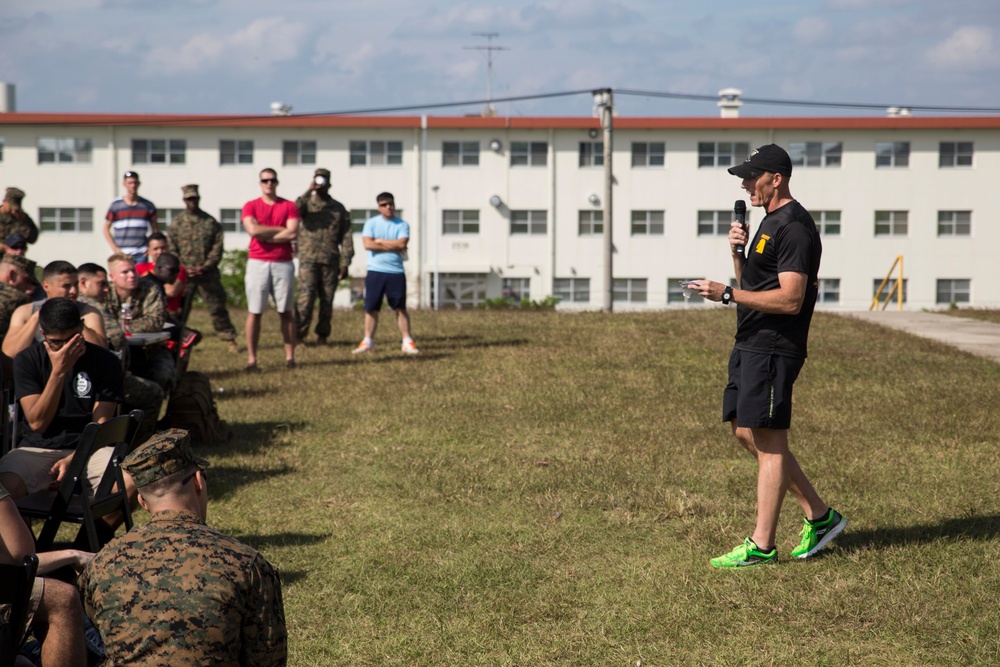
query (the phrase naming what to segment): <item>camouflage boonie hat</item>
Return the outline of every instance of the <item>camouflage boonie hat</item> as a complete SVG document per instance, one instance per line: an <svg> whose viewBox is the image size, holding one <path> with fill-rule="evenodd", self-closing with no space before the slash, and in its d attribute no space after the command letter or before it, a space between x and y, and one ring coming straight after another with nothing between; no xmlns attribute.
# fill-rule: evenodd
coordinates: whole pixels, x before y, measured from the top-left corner
<svg viewBox="0 0 1000 667"><path fill-rule="evenodd" d="M25 192L15 187L7 187L6 190L4 199L7 201L13 201L20 202L25 196Z"/></svg>
<svg viewBox="0 0 1000 667"><path fill-rule="evenodd" d="M17 268L26 273L33 274L34 266L34 262L21 255L16 255L8 253L5 253L1 262L9 264Z"/></svg>
<svg viewBox="0 0 1000 667"><path fill-rule="evenodd" d="M196 184L189 184L181 187L182 191L182 197L185 199L191 197L201 197L198 190L199 186Z"/></svg>
<svg viewBox="0 0 1000 667"><path fill-rule="evenodd" d="M331 173L328 169L322 168L317 168L314 173L314 176L320 176L324 177L329 184L331 177Z"/></svg>
<svg viewBox="0 0 1000 667"><path fill-rule="evenodd" d="M136 486L140 488L188 467L193 463L203 470L210 465L206 460L195 455L191 446L191 441L188 431L174 428L155 435L125 457L121 467L132 476Z"/></svg>

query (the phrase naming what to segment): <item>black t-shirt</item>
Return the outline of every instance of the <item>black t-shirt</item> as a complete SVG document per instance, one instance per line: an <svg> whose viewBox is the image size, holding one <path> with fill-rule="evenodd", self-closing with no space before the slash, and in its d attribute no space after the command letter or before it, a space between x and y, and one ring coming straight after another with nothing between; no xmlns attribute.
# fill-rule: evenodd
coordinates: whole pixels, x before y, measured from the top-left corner
<svg viewBox="0 0 1000 667"><path fill-rule="evenodd" d="M747 261L741 273L741 289L756 292L778 289L780 285L778 274L784 272L795 272L807 275L806 291L800 312L795 315L768 314L738 305L736 348L742 350L806 358L808 331L818 293L818 273L822 251L821 240L813 218L797 201L793 201L767 215L762 221L752 242L747 249Z"/></svg>
<svg viewBox="0 0 1000 667"><path fill-rule="evenodd" d="M56 414L48 428L42 433L35 432L25 423L21 445L54 449L75 448L86 425L93 420L93 409L96 402L123 402L123 373L120 362L113 353L87 342L86 351L66 377ZM43 343L35 343L16 355L14 362L15 393L17 401L26 396L41 395L53 368Z"/></svg>

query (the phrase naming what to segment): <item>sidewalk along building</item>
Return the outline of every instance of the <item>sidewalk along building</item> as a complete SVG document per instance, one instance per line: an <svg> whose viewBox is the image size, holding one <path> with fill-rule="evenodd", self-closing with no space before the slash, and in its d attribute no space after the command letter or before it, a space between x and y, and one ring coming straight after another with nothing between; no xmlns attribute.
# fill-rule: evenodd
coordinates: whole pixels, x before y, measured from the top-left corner
<svg viewBox="0 0 1000 667"><path fill-rule="evenodd" d="M120 194L123 171L140 172L142 195L157 204L161 225L183 210L180 186L199 182L203 207L226 228L226 249L246 248L248 241L239 220L242 203L259 195L257 173L266 166L278 170L281 196L293 199L305 190L316 166L332 171L331 194L352 210L358 253L350 270L356 286L366 270L358 236L364 219L375 214L377 193L391 191L412 233L407 269L413 306L469 307L502 295L538 300L557 295L562 309L599 309L603 293L603 136L597 119L588 117L335 116L327 117L250 117L28 113L0 113L0 184L26 190L25 208L43 230L29 255L41 264L57 259L104 262L109 254L102 232L107 205ZM683 298L678 281L685 278L731 279L732 266L726 241L735 199L748 199L725 169L743 160L755 146L775 142L787 148L796 163L790 189L817 219L824 245L819 308L864 310L897 257L903 256L905 310L959 306L1000 307L994 256L1000 244L1000 228L988 221L996 202L992 181L1000 171L1000 117L900 117L740 118L615 118L613 137L613 291L616 310L709 307ZM749 210L751 226L760 221L760 209ZM348 304L348 290L339 291L337 304Z"/></svg>

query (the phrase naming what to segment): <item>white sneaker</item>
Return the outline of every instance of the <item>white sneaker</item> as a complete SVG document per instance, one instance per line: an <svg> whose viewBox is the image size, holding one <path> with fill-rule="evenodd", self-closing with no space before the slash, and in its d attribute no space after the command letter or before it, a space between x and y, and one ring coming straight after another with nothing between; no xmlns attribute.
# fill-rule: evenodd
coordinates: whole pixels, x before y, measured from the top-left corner
<svg viewBox="0 0 1000 667"><path fill-rule="evenodd" d="M414 341L410 340L402 344L401 351L404 353L413 355L421 353L416 346Z"/></svg>
<svg viewBox="0 0 1000 667"><path fill-rule="evenodd" d="M373 351L373 344L367 343L366 341L362 341L352 352L354 354L358 354L369 353Z"/></svg>

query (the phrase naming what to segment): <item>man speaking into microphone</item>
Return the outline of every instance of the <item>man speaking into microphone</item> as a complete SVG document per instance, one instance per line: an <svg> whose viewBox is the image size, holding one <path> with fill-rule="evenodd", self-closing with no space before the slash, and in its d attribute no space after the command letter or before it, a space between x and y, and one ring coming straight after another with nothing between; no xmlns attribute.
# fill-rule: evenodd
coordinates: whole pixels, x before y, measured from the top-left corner
<svg viewBox="0 0 1000 667"><path fill-rule="evenodd" d="M741 187L750 195L750 205L763 208L766 214L752 239L741 221L733 221L728 238L733 257L737 288L703 279L692 286L703 298L737 306L737 330L729 364L729 378L723 394L723 420L730 423L734 437L758 460L757 521L753 534L730 552L709 561L715 567L728 568L777 563L776 529L784 495L789 490L807 515L798 546L791 550L792 557L807 558L819 551L846 526L846 519L822 501L789 448L788 435L791 420L792 388L807 355L807 336L817 296L821 241L815 223L806 209L790 195L789 182L793 167L787 151L771 143L754 150L744 162L727 170L742 179Z"/></svg>

